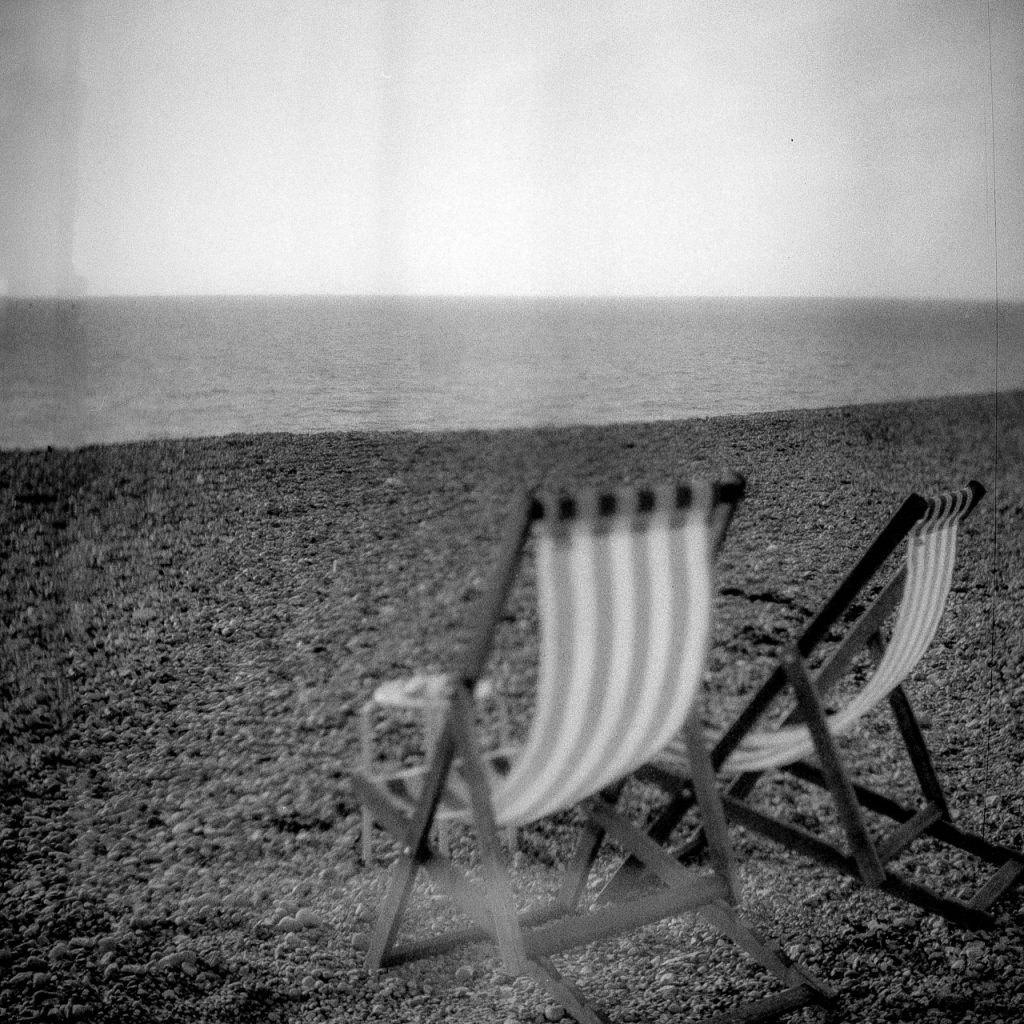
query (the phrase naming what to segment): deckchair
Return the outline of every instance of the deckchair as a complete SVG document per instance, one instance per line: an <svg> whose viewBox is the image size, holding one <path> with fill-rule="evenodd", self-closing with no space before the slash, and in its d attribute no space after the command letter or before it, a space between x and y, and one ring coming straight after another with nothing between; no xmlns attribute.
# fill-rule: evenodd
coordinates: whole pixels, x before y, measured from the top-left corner
<svg viewBox="0 0 1024 1024"><path fill-rule="evenodd" d="M411 773L420 775L421 769L411 769L403 762L390 765L381 763L375 739L375 723L382 713L418 722L424 750L431 749L440 731L446 705L442 697L455 680L449 673L417 672L404 678L390 679L378 686L360 709L360 773L388 785ZM481 678L476 681L472 689L474 699L478 704L489 705L498 722L497 756L508 756L511 747L507 704L491 679ZM714 506L711 515L711 542L715 555L720 550L736 507L735 502L721 501ZM373 858L373 816L369 805L364 803L361 818L363 864L370 864ZM447 852L446 833L440 824L436 833L441 853ZM514 842L515 828L507 829L510 843ZM447 808L442 808L439 817L448 817Z"/></svg>
<svg viewBox="0 0 1024 1024"><path fill-rule="evenodd" d="M711 759L716 771L733 779L723 797L727 817L768 838L882 890L968 928L992 927L991 906L1024 872L1024 854L993 843L955 824L926 742L903 685L927 651L935 635L950 591L959 527L985 493L975 480L966 488L929 499L911 495L794 643L788 645L776 668L733 723L713 744ZM838 749L837 740L883 699L888 702L921 791L918 807L854 780ZM910 879L893 864L901 857L912 858L911 845L924 836L969 854L995 869L972 897L961 899ZM825 828L808 829L757 805L755 787L778 769L829 793L845 844L830 839ZM649 838L664 845L695 799L685 783L687 771L684 742L671 743L645 773L675 795L649 831ZM855 660L866 652L873 663L864 680L836 712L825 713L823 702L839 682L856 671ZM862 613L856 615L858 598L906 538L903 562ZM606 899L638 884L643 876L635 862L627 863L606 890ZM842 619L850 619L839 640L814 672L807 662ZM763 725L778 699L796 702L779 728ZM705 837L698 831L677 855L683 863L699 852ZM867 813L880 816L888 831L880 838L872 834ZM882 637L891 623L888 642Z"/></svg>
<svg viewBox="0 0 1024 1024"><path fill-rule="evenodd" d="M456 671L450 675L443 723L420 777L381 779L359 770L353 776L356 793L402 847L366 956L370 970L449 951L471 941L496 943L506 973L531 978L581 1022L607 1021L576 984L561 975L550 957L681 913L699 913L786 986L743 1009L743 1020L768 1019L794 1007L831 998L830 988L775 949L738 917L736 872L711 767L693 713L702 678L710 634L714 538L743 492L741 479L559 495L527 494L512 518L492 584L480 609L479 623ZM484 758L474 731L473 690L484 669L507 596L531 534L534 540L540 628L539 666L534 713L522 745L511 758ZM679 733L685 737L710 854L708 868L684 868L649 839L617 805L626 777ZM580 806L584 823L553 900L517 914L506 860L496 829L523 825ZM586 893L600 848L609 839L638 858L660 881L660 889L639 899L592 910ZM469 920L467 927L399 943L417 875L421 868ZM460 818L474 826L483 877L474 882L431 844L431 825L438 813Z"/></svg>

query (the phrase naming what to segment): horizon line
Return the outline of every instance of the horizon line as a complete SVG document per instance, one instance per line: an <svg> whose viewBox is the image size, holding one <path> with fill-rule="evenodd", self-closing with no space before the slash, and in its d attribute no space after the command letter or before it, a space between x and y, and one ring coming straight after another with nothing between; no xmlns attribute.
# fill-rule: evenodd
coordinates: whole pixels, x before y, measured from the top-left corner
<svg viewBox="0 0 1024 1024"><path fill-rule="evenodd" d="M1024 295L1010 297L969 295L829 294L649 293L633 292L611 293L501 293L464 293L374 292L284 291L280 292L109 292L90 294L65 294L48 292L13 294L0 292L0 302L48 301L71 302L114 299L169 299L192 300L219 299L335 299L408 300L527 301L706 301L713 300L736 301L859 301L882 302L929 302L1015 304L1024 303Z"/></svg>

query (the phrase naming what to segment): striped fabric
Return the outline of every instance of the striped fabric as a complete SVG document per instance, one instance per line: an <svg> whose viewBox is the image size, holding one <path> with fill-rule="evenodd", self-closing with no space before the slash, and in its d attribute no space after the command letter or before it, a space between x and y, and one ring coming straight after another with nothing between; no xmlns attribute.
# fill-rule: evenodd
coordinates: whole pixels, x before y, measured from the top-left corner
<svg viewBox="0 0 1024 1024"><path fill-rule="evenodd" d="M623 490L614 495L583 494L571 501L545 502L537 532L538 595L541 623L540 672L534 718L523 747L506 776L492 779L492 800L498 825L520 825L574 805L654 758L681 728L689 714L702 676L709 640L712 595L710 530L712 489L703 484L683 491L669 486L650 491Z"/></svg>
<svg viewBox="0 0 1024 1024"><path fill-rule="evenodd" d="M830 732L841 736L906 678L923 656L935 636L949 593L956 553L957 535L960 523L972 505L972 492L965 489L934 499L921 519L909 533L906 563L906 582L889 643L870 679L843 707L828 718ZM807 726L793 725L771 730L753 731L744 738L722 767L723 772L732 775L766 770L807 758L815 751ZM680 766L685 764L685 754L681 744L672 744L661 760Z"/></svg>
<svg viewBox="0 0 1024 1024"><path fill-rule="evenodd" d="M702 678L709 644L712 603L712 530L722 506L735 503L742 493L742 483L697 484L646 489L630 488L611 493L588 492L534 501L540 629L540 662L533 719L522 747L490 759L507 763L507 772L491 771L490 785L495 822L500 827L521 825L566 808L612 784L653 758L681 729L691 711ZM441 819L471 818L468 786L456 763L437 813ZM389 776L387 784L393 796L408 805L418 797L424 770L421 766Z"/></svg>

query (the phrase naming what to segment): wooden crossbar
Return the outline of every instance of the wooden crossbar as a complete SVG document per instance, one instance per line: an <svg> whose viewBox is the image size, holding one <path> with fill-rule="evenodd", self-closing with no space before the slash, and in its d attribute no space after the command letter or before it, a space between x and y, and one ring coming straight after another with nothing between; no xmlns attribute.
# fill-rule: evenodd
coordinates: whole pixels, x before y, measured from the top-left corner
<svg viewBox="0 0 1024 1024"><path fill-rule="evenodd" d="M452 929L441 934L408 941L394 946L382 962L382 966L392 966L429 956L444 954L466 945L482 942L495 942L493 929L472 925ZM519 926L525 930L537 927L566 916L564 909L557 900L525 911L518 916Z"/></svg>
<svg viewBox="0 0 1024 1024"><path fill-rule="evenodd" d="M980 910L987 911L999 896L1013 886L1024 871L1024 860L1007 860L989 878L968 902L970 907Z"/></svg>
<svg viewBox="0 0 1024 1024"><path fill-rule="evenodd" d="M1024 865L1024 852L991 842L976 834L961 829L946 817L937 817L922 834L927 834L947 845L953 846L992 864L1000 864L1008 860ZM854 788L858 801L864 808L901 823L908 822L918 813L918 809L906 807L885 794L859 783L854 783ZM781 770L825 789L827 785L820 770L807 762L795 762ZM731 816L738 801L726 795L723 799Z"/></svg>
<svg viewBox="0 0 1024 1024"><path fill-rule="evenodd" d="M750 1021L770 1020L805 1006L810 1002L822 1002L821 994L808 984L801 984L763 998L744 1006L707 1019L703 1024L740 1024Z"/></svg>
<svg viewBox="0 0 1024 1024"><path fill-rule="evenodd" d="M803 828L790 822L786 822L761 812L744 801L725 794L722 799L728 816L738 823L775 841L804 853L853 877L857 877L858 869L855 859L844 854L836 847Z"/></svg>
<svg viewBox="0 0 1024 1024"><path fill-rule="evenodd" d="M713 900L723 899L726 890L720 878L693 879L685 890L670 889L645 897L591 911L585 916L571 917L530 932L526 938L527 955L547 955L616 935L670 917L697 910Z"/></svg>
<svg viewBox="0 0 1024 1024"><path fill-rule="evenodd" d="M658 488L632 487L583 493L588 499L581 503L579 495L566 494L532 495L528 512L533 521L551 518L561 521L569 521L580 517L583 505L592 510L600 517L616 515L624 512L651 513L658 507L660 502L669 502L675 509L687 509L693 504L696 492L693 485L683 482L672 485L664 485ZM729 479L710 483L710 497L713 505L733 509L743 496L746 484L742 475L735 474ZM731 512L726 518L731 520Z"/></svg>
<svg viewBox="0 0 1024 1024"><path fill-rule="evenodd" d="M995 920L992 914L984 910L972 906L970 902L953 897L941 895L929 887L913 882L890 870L879 886L880 890L913 904L930 913L939 914L957 926L973 930L988 930L994 926Z"/></svg>
<svg viewBox="0 0 1024 1024"><path fill-rule="evenodd" d="M910 844L924 833L944 815L942 809L932 804L927 804L912 817L896 828L878 847L879 860L884 864L901 854Z"/></svg>

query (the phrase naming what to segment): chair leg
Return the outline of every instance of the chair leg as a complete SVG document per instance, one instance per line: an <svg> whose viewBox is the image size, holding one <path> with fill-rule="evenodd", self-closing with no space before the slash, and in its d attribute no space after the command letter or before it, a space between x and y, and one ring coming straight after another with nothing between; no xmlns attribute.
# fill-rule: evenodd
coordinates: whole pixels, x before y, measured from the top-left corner
<svg viewBox="0 0 1024 1024"><path fill-rule="evenodd" d="M372 832L374 820L368 808L364 806L361 813L362 817L361 826L362 861L365 866L369 866L372 862L373 855Z"/></svg>
<svg viewBox="0 0 1024 1024"><path fill-rule="evenodd" d="M610 1024L610 1018L605 1014L588 1003L584 994L579 987L561 975L547 957L536 956L531 958L524 973L543 988L581 1024Z"/></svg>
<svg viewBox="0 0 1024 1024"><path fill-rule="evenodd" d="M450 712L456 748L464 760L465 773L477 828L487 896L499 948L505 969L513 974L521 974L527 961L522 931L515 909L511 885L497 833L488 785L486 767L475 740L474 733L472 698L465 687L456 686L452 695Z"/></svg>
<svg viewBox="0 0 1024 1024"><path fill-rule="evenodd" d="M696 803L696 796L686 781L661 773L650 776L655 783L669 794L669 801L655 820L647 829L647 836L658 844L665 845L675 828L686 814ZM656 883L655 877L650 874L639 859L631 855L624 860L597 896L598 902L612 902L626 898L628 894L636 894ZM696 860L706 847L706 838L703 825L698 825L682 850L677 852L677 859L682 865Z"/></svg>
<svg viewBox="0 0 1024 1024"><path fill-rule="evenodd" d="M950 816L948 804L918 721L902 686L897 686L889 696L890 705L914 769L926 799L940 810L942 818L948 820Z"/></svg>
<svg viewBox="0 0 1024 1024"><path fill-rule="evenodd" d="M835 993L827 984L802 965L798 965L782 952L775 943L769 942L754 929L742 921L732 909L723 904L710 904L700 910L702 916L772 974L785 984L800 989L806 988L807 1001L812 998L818 1001L833 999Z"/></svg>
<svg viewBox="0 0 1024 1024"><path fill-rule="evenodd" d="M822 770L835 803L838 814L865 884L878 886L885 876L885 871L863 819L855 791L842 763L834 739L829 730L818 693L807 673L802 658L793 649L784 656L784 664L791 680L822 765Z"/></svg>
<svg viewBox="0 0 1024 1024"><path fill-rule="evenodd" d="M366 960L368 970L378 970L383 964L388 952L395 942L399 926L413 888L418 868L415 857L403 855L395 864L393 877L371 938Z"/></svg>
<svg viewBox="0 0 1024 1024"><path fill-rule="evenodd" d="M506 702L502 695L495 689L493 698L495 703L498 726L498 741L501 747L507 750L511 748L511 739L512 735L510 718ZM515 851L518 837L516 827L511 825L506 827L504 831L506 840L510 853Z"/></svg>
<svg viewBox="0 0 1024 1024"><path fill-rule="evenodd" d="M604 830L591 820L583 829L575 850L566 870L556 901L561 911L566 914L574 912L579 904L584 892L589 874L605 836Z"/></svg>
<svg viewBox="0 0 1024 1024"><path fill-rule="evenodd" d="M568 865L556 902L560 909L566 914L574 912L583 896L589 875L606 834L605 830L592 814L583 829L572 857ZM607 809L613 810L625 785L623 781L599 794L595 799L602 802ZM598 897L598 902L605 902L606 887Z"/></svg>
<svg viewBox="0 0 1024 1024"><path fill-rule="evenodd" d="M732 906L739 902L735 859L729 839L726 820L710 757L705 749L700 729L691 718L684 728L693 789L700 811L703 832L707 845L711 865L717 875L726 881Z"/></svg>
<svg viewBox="0 0 1024 1024"><path fill-rule="evenodd" d="M360 766L363 772L367 775L371 774L373 757L371 710L371 704L367 703L362 709L359 718L360 746ZM372 837L373 819L368 807L364 804L362 810L361 838L362 842L362 857L364 865L369 865L372 861Z"/></svg>

